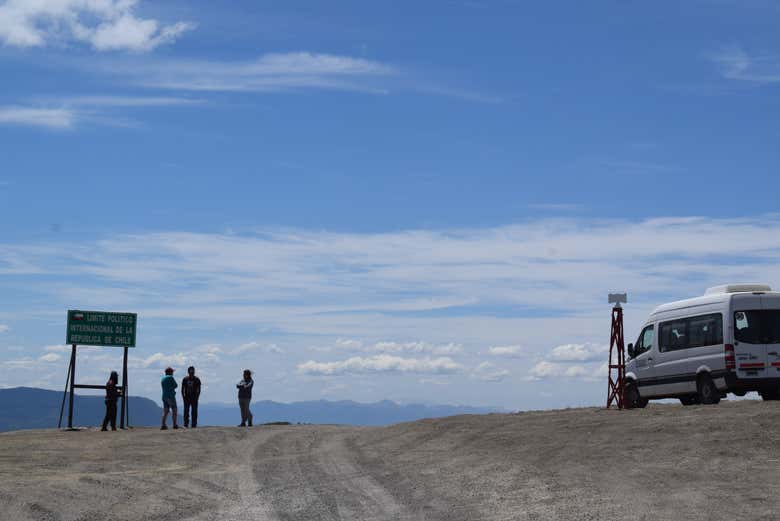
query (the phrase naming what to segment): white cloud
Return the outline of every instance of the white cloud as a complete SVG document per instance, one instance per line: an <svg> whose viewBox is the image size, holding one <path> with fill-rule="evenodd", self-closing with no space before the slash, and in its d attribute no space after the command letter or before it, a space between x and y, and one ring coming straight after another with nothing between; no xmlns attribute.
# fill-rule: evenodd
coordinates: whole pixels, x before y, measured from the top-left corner
<svg viewBox="0 0 780 521"><path fill-rule="evenodd" d="M6 45L20 47L41 47L56 42L77 41L87 43L98 51L125 50L144 52L174 41L185 32L194 28L194 24L187 22L178 22L171 25L162 25L158 20L138 18L134 13L138 0L7 0L0 8L0 40Z"/></svg>
<svg viewBox="0 0 780 521"><path fill-rule="evenodd" d="M545 360L537 362L530 370L529 373L530 378L534 380L552 378L573 378L592 379L595 373L594 368L583 365L570 365L563 363L555 363Z"/></svg>
<svg viewBox="0 0 780 521"><path fill-rule="evenodd" d="M82 96L62 98L53 101L66 106L95 107L149 107L172 106L182 106L203 104L205 100L192 98L174 97L134 96L116 96L94 95L92 96Z"/></svg>
<svg viewBox="0 0 780 521"><path fill-rule="evenodd" d="M157 352L144 359L140 359L140 366L143 368L159 368L163 369L170 366L176 370L180 371L190 363L190 360L186 354L180 352L178 353L168 354L160 352Z"/></svg>
<svg viewBox="0 0 780 521"><path fill-rule="evenodd" d="M0 106L0 124L34 126L55 129L71 129L78 123L89 122L101 125L112 125L127 126L132 123L117 118L111 115L110 109L115 108L168 107L202 104L204 100L176 97L91 96L38 100L38 105L32 106L20 105Z"/></svg>
<svg viewBox="0 0 780 521"><path fill-rule="evenodd" d="M570 343L556 346L547 354L544 359L537 362L528 372L528 379L535 380L553 378L576 379L591 381L596 381L606 377L606 361L609 355L609 345L589 343Z"/></svg>
<svg viewBox="0 0 780 521"><path fill-rule="evenodd" d="M71 346L65 345L49 345L51 346L46 346L44 347L44 351L54 353L59 353L70 352L71 350Z"/></svg>
<svg viewBox="0 0 780 521"><path fill-rule="evenodd" d="M266 345L266 352L270 353L279 354L284 354L284 350L280 347L277 345L273 343Z"/></svg>
<svg viewBox="0 0 780 521"><path fill-rule="evenodd" d="M233 354L242 354L250 352L260 352L278 354L284 353L283 349L274 343L268 344L263 344L253 341L241 345L232 351Z"/></svg>
<svg viewBox="0 0 780 521"><path fill-rule="evenodd" d="M0 106L0 124L13 125L35 126L53 129L69 129L74 125L77 116L75 111L65 108L47 108L16 106Z"/></svg>
<svg viewBox="0 0 780 521"><path fill-rule="evenodd" d="M397 357L383 354L370 357L353 357L346 360L333 362L324 362L308 361L298 365L298 371L303 374L312 375L336 375L382 373L411 373L434 374L450 374L459 372L464 368L447 356L433 359L427 358L422 359Z"/></svg>
<svg viewBox="0 0 780 521"><path fill-rule="evenodd" d="M344 339L340 338L336 340L336 345L340 348L347 350L361 350L363 347L363 342L359 340L353 339Z"/></svg>
<svg viewBox="0 0 780 521"><path fill-rule="evenodd" d="M516 345L510 346L496 346L488 348L488 354L494 356L511 358L516 357L522 354L523 350L522 346Z"/></svg>
<svg viewBox="0 0 780 521"><path fill-rule="evenodd" d="M592 376L593 371L589 370L585 367L580 365L575 365L566 368L563 374L565 377L574 378L583 378Z"/></svg>
<svg viewBox="0 0 780 521"><path fill-rule="evenodd" d="M758 56L750 54L737 44L723 48L709 56L711 60L719 66L722 76L728 79L746 81L756 83L773 83L780 82L780 61L773 55Z"/></svg>
<svg viewBox="0 0 780 521"><path fill-rule="evenodd" d="M461 345L451 343L440 345L435 345L424 342L408 342L404 343L388 341L383 341L364 347L363 350L369 352L394 353L429 353L435 355L453 355L461 353L463 349Z"/></svg>
<svg viewBox="0 0 780 521"><path fill-rule="evenodd" d="M157 88L196 91L263 91L267 92L306 89L354 90L375 93L383 93L387 90L375 84L376 79L394 75L397 71L391 66L367 59L336 55L305 52L267 53L252 61L235 62L217 61L149 61L141 63L111 63L103 66L110 72L129 77L137 84Z"/></svg>
<svg viewBox="0 0 780 521"><path fill-rule="evenodd" d="M440 344L436 344L420 341L407 342L387 341L382 341L370 343L358 339L338 338L333 346L317 346L309 349L320 352L345 351L375 353L398 354L408 353L413 354L430 354L440 356L449 356L459 354L463 352L463 346L452 342Z"/></svg>
<svg viewBox="0 0 780 521"><path fill-rule="evenodd" d="M10 327L8 325L0 324L0 333L5 333L9 331L10 329Z"/></svg>
<svg viewBox="0 0 780 521"><path fill-rule="evenodd" d="M606 379L606 363L580 362L576 363L545 360L540 360L529 370L527 379L532 380L538 380L554 378L575 379L590 381L600 381Z"/></svg>
<svg viewBox="0 0 780 521"><path fill-rule="evenodd" d="M201 365L212 367L222 362L221 355L225 352L219 345L213 344L207 344L198 347L188 353L180 352L171 353L157 352L145 358L139 358L131 356L129 362L132 367L140 369L150 369L161 370L170 366L175 370L175 374L184 375L188 366L192 365L197 368Z"/></svg>
<svg viewBox="0 0 780 521"><path fill-rule="evenodd" d="M38 361L42 362L46 362L48 363L60 361L62 358L62 356L56 353L48 353L38 358Z"/></svg>
<svg viewBox="0 0 780 521"><path fill-rule="evenodd" d="M735 219L689 218L640 220L544 220L494 228L354 234L275 229L243 234L159 233L113 236L76 244L49 242L0 242L0 277L16 285L30 273L48 281L42 293L55 316L70 302L90 302L96 307L135 310L148 321L196 330L214 328L231 335L222 349L229 354L245 340L239 332L252 331L259 347L284 337L289 356L263 356L280 371L314 359L290 377L292 389L307 389L307 374L369 374L404 367L397 360L431 360L450 355L452 363L468 368L441 379L452 381L452 394L473 392L479 381L473 369L484 360L474 358L479 351L499 369L507 369L521 378L506 377L522 396L522 377L572 379L579 383L604 380L597 372L608 356L597 348L609 336L608 292L628 290L630 303L625 306L627 342L633 340L648 312L657 304L702 293L707 286L743 280L780 284L780 216L765 215ZM196 362L204 355L178 347L148 348L144 357L157 351L182 351ZM147 370L136 360L137 373L150 375L170 361L150 360ZM304 345L329 346L330 355L306 353ZM487 347L514 347L522 341L522 347L510 361L511 350L490 352ZM242 362L225 354L224 370ZM350 382L356 392L375 397L357 382ZM36 308L24 308L18 312L35 317ZM415 303L399 313L399 301ZM169 362L180 370L187 366L174 359ZM391 357L380 364L374 355ZM588 386L571 387L574 394Z"/></svg>
<svg viewBox="0 0 780 521"><path fill-rule="evenodd" d="M33 273L58 278L54 300L142 306L146 317L230 324L245 324L302 334L330 335L334 338L397 337L425 337L425 342L360 343L360 352L435 353L457 352L455 345L511 346L520 331L530 355L548 344L582 343L607 334L601 317L609 313L605 295L612 290L628 290L631 302L627 320L640 320L653 304L703 293L705 287L735 280L780 281L780 248L775 247L780 225L777 215L738 219L683 218L636 221L547 220L487 229L360 234L294 231L266 231L260 234L238 235L171 233L124 235L75 246L63 243L31 244L0 244L0 275L7 278ZM398 294L415 295L413 310L400 312ZM107 290L97 291L69 282L77 276ZM493 316L494 309L518 310L518 316ZM451 302L457 316L450 316L440 302ZM544 310L545 315L523 316L526 310ZM468 314L458 309L463 301L471 301ZM264 300L247 300L246 295L264 295ZM743 261L738 266L728 260L736 255ZM336 349L355 349L356 345L336 345ZM201 281L194 290L186 281ZM287 304L265 305L267 299ZM115 292L114 286L134 288Z"/></svg>
<svg viewBox="0 0 780 521"><path fill-rule="evenodd" d="M208 344L199 346L196 350L198 360L207 362L212 363L216 363L221 360L221 356L224 352L220 345L213 344Z"/></svg>
<svg viewBox="0 0 780 521"><path fill-rule="evenodd" d="M39 364L37 361L30 358L22 358L24 359L13 360L9 360L0 362L0 367L13 370L30 369L35 367Z"/></svg>
<svg viewBox="0 0 780 521"><path fill-rule="evenodd" d="M507 370L498 368L493 364L489 362L482 362L473 370L473 376L480 380L488 382L499 382L506 378L511 373Z"/></svg>
<svg viewBox="0 0 780 521"><path fill-rule="evenodd" d="M729 46L723 48L717 52L712 54L710 58L721 66L721 71L725 77L733 79L738 79L751 67L751 59L741 47L737 46Z"/></svg>
<svg viewBox="0 0 780 521"><path fill-rule="evenodd" d="M529 374L531 378L538 379L542 379L556 376L560 376L565 369L565 367L559 364L556 364L543 360L537 363L530 369Z"/></svg>
<svg viewBox="0 0 780 521"><path fill-rule="evenodd" d="M254 351L258 350L262 347L260 343L255 341L251 342L242 344L233 350L233 354L242 354L250 351Z"/></svg>
<svg viewBox="0 0 780 521"><path fill-rule="evenodd" d="M565 362L588 362L605 359L608 355L609 346L605 345L585 343L585 344L573 344L568 344L560 345L554 348L551 353L551 359L556 361Z"/></svg>
<svg viewBox="0 0 780 521"><path fill-rule="evenodd" d="M112 22L100 25L88 39L96 49L102 51L127 49L137 51L148 51L160 45L172 43L183 33L194 28L195 24L184 22L178 22L170 26L160 27L156 20L143 20L130 15L126 14Z"/></svg>

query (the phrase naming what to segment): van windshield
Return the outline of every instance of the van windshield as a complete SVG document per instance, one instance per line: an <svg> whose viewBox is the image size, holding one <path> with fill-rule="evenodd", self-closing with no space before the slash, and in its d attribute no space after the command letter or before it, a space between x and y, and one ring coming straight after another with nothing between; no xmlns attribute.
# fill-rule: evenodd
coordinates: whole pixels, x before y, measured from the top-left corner
<svg viewBox="0 0 780 521"><path fill-rule="evenodd" d="M749 310L745 311L737 311L734 315L734 324L735 340L741 342L752 344L776 344L780 343L780 310Z"/></svg>

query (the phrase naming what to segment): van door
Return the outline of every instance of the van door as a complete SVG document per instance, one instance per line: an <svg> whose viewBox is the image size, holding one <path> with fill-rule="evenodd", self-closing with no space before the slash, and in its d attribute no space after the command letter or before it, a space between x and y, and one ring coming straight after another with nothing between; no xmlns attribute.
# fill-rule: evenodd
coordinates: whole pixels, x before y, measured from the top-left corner
<svg viewBox="0 0 780 521"><path fill-rule="evenodd" d="M694 317L687 317L670 319L659 323L658 342L658 356L655 362L655 375L659 385L658 392L666 396L676 396L696 393L696 373L699 366L707 362L704 358L705 350L697 347L701 336L700 330L704 327L701 323L704 318L712 315L701 315ZM719 353L721 361L723 358L723 348L721 344Z"/></svg>
<svg viewBox="0 0 780 521"><path fill-rule="evenodd" d="M763 305L760 297L752 294L744 294L742 295L734 295L732 302L733 315L730 319L733 325L734 337L734 347L736 362L736 371L738 379L751 379L766 378L769 372L767 366L767 347L762 336L762 327Z"/></svg>
<svg viewBox="0 0 780 521"><path fill-rule="evenodd" d="M775 378L780 377L780 295L763 295L761 298L763 311L762 322L762 341L766 343L767 357L767 364L766 376Z"/></svg>
<svg viewBox="0 0 780 521"><path fill-rule="evenodd" d="M657 386L654 381L655 377L654 357L656 352L654 348L654 325L652 324L645 327L642 331L635 345L635 369L638 382L639 392L642 397L650 397L656 395Z"/></svg>

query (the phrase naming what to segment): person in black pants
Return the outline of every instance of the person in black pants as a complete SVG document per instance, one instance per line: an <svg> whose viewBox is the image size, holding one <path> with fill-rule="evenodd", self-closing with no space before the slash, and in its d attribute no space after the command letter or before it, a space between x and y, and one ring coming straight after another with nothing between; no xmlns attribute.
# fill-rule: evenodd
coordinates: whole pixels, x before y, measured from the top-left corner
<svg viewBox="0 0 780 521"><path fill-rule="evenodd" d="M201 389L201 381L195 375L195 368L191 365L188 369L188 376L183 378L181 387L184 406L184 413L183 420L185 429L190 426L189 419L191 407L192 413L192 428L197 428L198 412L198 401Z"/></svg>
<svg viewBox="0 0 780 521"><path fill-rule="evenodd" d="M107 425L110 423L112 431L116 431L117 406L117 402L119 394L117 387L118 381L118 375L116 371L112 371L106 385L106 396L105 400L106 410L105 416L102 425L101 431L107 431Z"/></svg>
<svg viewBox="0 0 780 521"><path fill-rule="evenodd" d="M243 379L237 384L238 392L238 397L241 413L241 424L238 426L241 427L252 426L253 417L250 408L250 404L252 396L253 381L251 377L251 371L247 369L243 373Z"/></svg>

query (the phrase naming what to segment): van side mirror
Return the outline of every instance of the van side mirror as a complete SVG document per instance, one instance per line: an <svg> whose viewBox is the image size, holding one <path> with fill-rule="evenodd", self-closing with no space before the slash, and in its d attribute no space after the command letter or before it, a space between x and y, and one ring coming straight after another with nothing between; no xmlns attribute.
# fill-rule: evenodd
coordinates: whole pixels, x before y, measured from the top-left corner
<svg viewBox="0 0 780 521"><path fill-rule="evenodd" d="M629 343L627 347L627 353L628 351L629 358L634 358L635 354L634 345L633 343Z"/></svg>

